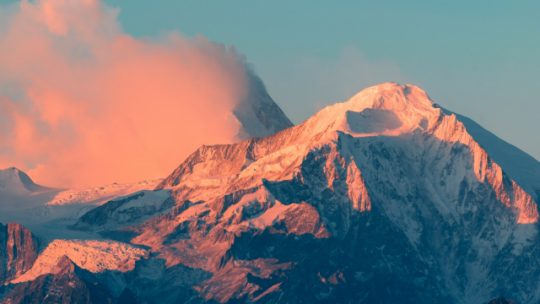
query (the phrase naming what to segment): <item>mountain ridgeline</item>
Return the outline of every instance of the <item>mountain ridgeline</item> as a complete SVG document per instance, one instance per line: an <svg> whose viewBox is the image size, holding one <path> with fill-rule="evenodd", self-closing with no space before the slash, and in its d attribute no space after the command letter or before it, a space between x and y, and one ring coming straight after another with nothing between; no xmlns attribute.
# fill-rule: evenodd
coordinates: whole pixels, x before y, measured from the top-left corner
<svg viewBox="0 0 540 304"><path fill-rule="evenodd" d="M113 199L79 216L69 228L101 240L56 240L43 245L39 253L34 238L26 231L6 242L29 254L2 256L0 277L6 284L0 293L5 303L40 302L50 299L62 303L340 303L540 303L540 245L538 204L540 189L540 162L487 131L471 120L442 108L431 100L423 90L415 86L386 83L365 89L347 101L326 107L299 125L289 127L269 136L249 139L233 144L200 147L155 187Z"/></svg>

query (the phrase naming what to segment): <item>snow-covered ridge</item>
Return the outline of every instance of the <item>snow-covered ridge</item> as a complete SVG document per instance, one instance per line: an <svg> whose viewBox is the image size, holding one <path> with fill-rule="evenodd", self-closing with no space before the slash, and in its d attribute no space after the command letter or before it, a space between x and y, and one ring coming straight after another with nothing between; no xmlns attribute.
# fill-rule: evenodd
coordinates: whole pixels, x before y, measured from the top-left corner
<svg viewBox="0 0 540 304"><path fill-rule="evenodd" d="M140 259L147 256L147 252L143 249L122 243L110 241L53 240L38 257L31 269L10 282L13 283L19 283L33 280L42 275L47 274L54 274L62 270L57 267L62 258L66 257L79 267L94 273L106 271L117 271L124 272L132 270L135 266L135 262Z"/></svg>
<svg viewBox="0 0 540 304"><path fill-rule="evenodd" d="M57 205L80 204L89 204L100 205L109 200L118 197L127 195L142 190L149 190L155 188L161 181L161 179L155 179L151 180L146 180L134 183L115 183L107 185L87 188L73 189L65 190L58 193L51 200L47 202L47 205Z"/></svg>
<svg viewBox="0 0 540 304"><path fill-rule="evenodd" d="M20 170L14 167L13 167L0 170L0 192L5 192L23 194L28 194L44 192L54 190L49 188L36 184L27 174Z"/></svg>
<svg viewBox="0 0 540 304"><path fill-rule="evenodd" d="M93 208L120 197L141 191L154 189L161 179L148 180L132 183L115 183L101 186L66 190L49 188L35 184L27 174L15 168L0 170L0 222L15 222L30 228L40 239L48 241L55 239L73 238L80 239L87 239L91 236L81 231L70 230L66 228L74 224L78 218Z"/></svg>
<svg viewBox="0 0 540 304"><path fill-rule="evenodd" d="M540 203L540 161L531 156L510 143L506 142L491 132L487 130L471 119L459 114L453 113L466 127L467 130L472 136L504 170L507 173L522 187L530 194L536 197L536 201ZM452 114L452 112L445 110L447 113Z"/></svg>
<svg viewBox="0 0 540 304"><path fill-rule="evenodd" d="M173 206L173 202L169 200L170 194L168 190L153 191L143 190L123 197L119 197L86 213L80 217L75 227L79 229L86 229L103 230L117 228L124 226L134 225L160 213L165 211Z"/></svg>

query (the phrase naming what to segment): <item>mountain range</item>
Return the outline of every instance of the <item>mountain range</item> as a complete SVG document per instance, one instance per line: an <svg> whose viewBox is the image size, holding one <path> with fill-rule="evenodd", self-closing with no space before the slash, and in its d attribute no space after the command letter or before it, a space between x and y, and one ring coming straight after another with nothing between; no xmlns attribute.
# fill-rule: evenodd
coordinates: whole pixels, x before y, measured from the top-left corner
<svg viewBox="0 0 540 304"><path fill-rule="evenodd" d="M538 203L540 199L540 162L488 131L470 119L443 108L417 86L385 83L364 89L346 101L326 107L302 123L293 126L267 94L252 97L264 101L253 110L239 110L239 119L248 131L250 125L266 126L246 135L248 139L232 144L201 146L164 179L75 190L52 189L35 184L29 176L15 168L0 171L0 222L12 222L0 228L0 295L2 303L461 303L540 303L540 247Z"/></svg>

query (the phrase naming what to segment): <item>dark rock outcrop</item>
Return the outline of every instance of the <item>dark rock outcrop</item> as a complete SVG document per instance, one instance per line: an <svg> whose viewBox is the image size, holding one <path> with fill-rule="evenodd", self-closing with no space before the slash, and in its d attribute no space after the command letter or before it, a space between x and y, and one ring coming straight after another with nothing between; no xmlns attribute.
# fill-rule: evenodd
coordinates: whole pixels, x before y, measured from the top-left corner
<svg viewBox="0 0 540 304"><path fill-rule="evenodd" d="M37 257L38 251L38 244L36 239L29 230L19 224L14 223L10 223L6 225L0 224L0 284L3 284L16 277L32 267L33 264Z"/></svg>
<svg viewBox="0 0 540 304"><path fill-rule="evenodd" d="M8 291L1 304L22 303L48 303L52 304L69 303L87 304L92 303L115 303L115 300L104 286L98 282L93 274L79 268L70 260L66 256L58 263L59 273L40 276L36 280L15 285L12 289Z"/></svg>
<svg viewBox="0 0 540 304"><path fill-rule="evenodd" d="M490 304L516 304L516 303L508 299L501 297L494 299L487 303Z"/></svg>

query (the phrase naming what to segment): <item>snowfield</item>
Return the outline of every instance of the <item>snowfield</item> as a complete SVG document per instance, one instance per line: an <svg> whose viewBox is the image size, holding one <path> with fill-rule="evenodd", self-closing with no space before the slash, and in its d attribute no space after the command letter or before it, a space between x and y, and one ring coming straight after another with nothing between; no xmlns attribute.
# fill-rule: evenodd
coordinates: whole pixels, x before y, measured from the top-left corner
<svg viewBox="0 0 540 304"><path fill-rule="evenodd" d="M88 241L66 240L54 240L39 255L32 268L10 282L14 284L33 280L40 276L47 274L55 274L58 270L57 265L63 257L67 257L75 264L81 268L91 272L96 273L107 271L117 271L124 272L133 270L136 261L147 256L147 252L145 250L126 244L110 241Z"/></svg>

